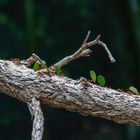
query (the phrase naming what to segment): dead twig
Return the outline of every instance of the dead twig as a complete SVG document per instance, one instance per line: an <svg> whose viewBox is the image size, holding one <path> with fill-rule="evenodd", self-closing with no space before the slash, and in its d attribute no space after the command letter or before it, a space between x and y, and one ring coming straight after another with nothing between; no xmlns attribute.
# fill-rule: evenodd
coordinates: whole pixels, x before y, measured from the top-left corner
<svg viewBox="0 0 140 140"><path fill-rule="evenodd" d="M53 65L55 67L60 67L60 68L68 64L72 61L81 57L85 57L90 56L91 52L92 52L90 48L93 46L97 45L101 45L105 50L107 52L108 56L110 59L110 60L112 63L116 61L115 60L111 53L107 47L107 45L101 41L100 40L100 35L97 36L95 40L92 41L87 43L87 41L89 37L91 32L89 30L84 41L83 42L82 46L73 54L69 56L67 56L58 62Z"/></svg>
<svg viewBox="0 0 140 140"><path fill-rule="evenodd" d="M31 67L33 63L37 61L37 60L41 60L39 56L38 56L34 53L26 60L24 60L20 61L20 63L27 66L27 67Z"/></svg>

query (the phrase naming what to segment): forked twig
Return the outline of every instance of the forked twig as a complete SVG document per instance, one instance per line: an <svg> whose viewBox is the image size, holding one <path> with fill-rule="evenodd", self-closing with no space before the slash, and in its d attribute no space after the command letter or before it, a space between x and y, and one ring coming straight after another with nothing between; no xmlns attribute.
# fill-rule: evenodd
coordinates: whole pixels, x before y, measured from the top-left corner
<svg viewBox="0 0 140 140"><path fill-rule="evenodd" d="M89 37L91 32L89 30L84 41L83 42L82 46L73 54L69 56L67 56L58 62L53 65L55 67L60 67L60 68L68 64L72 61L81 57L85 57L90 56L90 55L92 51L90 48L93 46L97 45L101 45L105 50L106 51L111 62L111 63L115 62L115 60L111 53L107 47L107 46L104 42L100 41L100 35L97 36L95 40L92 41L87 43L87 41Z"/></svg>

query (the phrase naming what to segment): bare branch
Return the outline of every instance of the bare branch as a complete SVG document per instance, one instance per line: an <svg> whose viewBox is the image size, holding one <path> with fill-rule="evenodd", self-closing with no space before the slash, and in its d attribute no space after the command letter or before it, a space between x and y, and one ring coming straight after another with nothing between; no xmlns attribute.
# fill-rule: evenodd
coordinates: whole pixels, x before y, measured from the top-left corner
<svg viewBox="0 0 140 140"><path fill-rule="evenodd" d="M100 45L105 49L107 53L109 58L110 58L111 63L114 63L115 61L115 60L108 48L106 44L99 40L98 41L99 46Z"/></svg>
<svg viewBox="0 0 140 140"><path fill-rule="evenodd" d="M85 39L83 42L84 45L88 40L91 32L91 31L89 30Z"/></svg>
<svg viewBox="0 0 140 140"><path fill-rule="evenodd" d="M32 140L42 140L43 133L44 127L43 128L44 122L44 120L43 113L40 106L40 101L35 99L34 97L33 97L30 102L26 103L28 104L28 107L32 117L33 117L33 121L32 136Z"/></svg>
<svg viewBox="0 0 140 140"><path fill-rule="evenodd" d="M0 92L6 94L19 100L27 103L33 98L32 103L34 107L34 97L37 101L37 106L35 103L35 107L39 108L39 102L48 106L53 107L60 108L64 108L69 111L78 112L83 115L87 115L99 117L116 122L122 124L130 124L140 126L140 96L134 95L124 92L122 92L105 87L98 86L89 82L85 79L77 80L73 80L69 78L61 76L52 75L49 79L47 73L42 76L39 75L38 72L34 72L33 70L28 68L24 65L15 65L13 62L9 61L0 60ZM37 109L37 111L31 111L35 117L37 113L42 114L41 109ZM41 122L41 131L43 126ZM41 120L43 119L40 119L37 121Z"/></svg>
<svg viewBox="0 0 140 140"><path fill-rule="evenodd" d="M64 58L52 66L57 67L62 67L68 64L72 61L79 58L87 56L91 56L90 55L92 51L91 52L90 48L96 45L100 45L104 48L108 55L108 58L109 56L111 62L115 62L115 60L112 55L108 48L107 49L107 45L101 41L100 40L100 35L97 36L95 40L92 41L87 43L88 37L89 39L90 32L89 30L84 41L83 42L82 46L73 54Z"/></svg>

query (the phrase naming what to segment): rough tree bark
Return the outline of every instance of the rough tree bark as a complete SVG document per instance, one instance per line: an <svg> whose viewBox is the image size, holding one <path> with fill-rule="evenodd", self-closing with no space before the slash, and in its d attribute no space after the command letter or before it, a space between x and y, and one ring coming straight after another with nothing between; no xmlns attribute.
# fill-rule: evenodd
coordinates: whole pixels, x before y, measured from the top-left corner
<svg viewBox="0 0 140 140"><path fill-rule="evenodd" d="M33 123L32 140L42 140L44 117L43 119L43 114L40 107L40 103L45 104L50 107L63 108L70 111L77 112L83 115L89 115L104 118L120 124L130 124L140 126L140 97L136 95L131 95L127 93L118 91L107 87L102 87L95 84L91 83L85 79L81 79L75 80L69 78L65 76L45 73L41 71L36 72L32 69L28 67L34 62L40 58L33 54L30 58L25 61L20 61L16 60L12 61L4 60L0 60L0 92L4 93L21 101L27 103L31 114L33 117ZM88 34L80 49L72 55L67 57L55 64L49 69L52 69L56 66L62 67L67 64L73 60L84 56L88 56L91 52L90 47L97 44L107 47L103 42L100 41L99 35L93 42L86 43L87 39L88 39L89 33ZM107 49L107 51L112 62L116 61L115 60Z"/></svg>

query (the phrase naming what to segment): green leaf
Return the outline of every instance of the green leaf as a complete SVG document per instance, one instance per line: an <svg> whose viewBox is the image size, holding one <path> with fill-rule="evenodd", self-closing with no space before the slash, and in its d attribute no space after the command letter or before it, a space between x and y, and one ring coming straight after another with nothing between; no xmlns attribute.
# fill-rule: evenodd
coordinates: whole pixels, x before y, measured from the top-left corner
<svg viewBox="0 0 140 140"><path fill-rule="evenodd" d="M40 60L40 62L42 65L46 65L46 62L44 60Z"/></svg>
<svg viewBox="0 0 140 140"><path fill-rule="evenodd" d="M100 75L97 76L97 83L98 81L99 85L104 86L106 81L105 80L104 76Z"/></svg>
<svg viewBox="0 0 140 140"><path fill-rule="evenodd" d="M33 70L36 71L40 70L39 69L39 65L41 64L39 60L38 60L34 63L33 68Z"/></svg>
<svg viewBox="0 0 140 140"><path fill-rule="evenodd" d="M130 91L134 93L139 94L138 90L133 86L130 86L129 88L129 92Z"/></svg>
<svg viewBox="0 0 140 140"><path fill-rule="evenodd" d="M92 70L90 70L90 76L93 82L95 83L96 81L96 73Z"/></svg>
<svg viewBox="0 0 140 140"><path fill-rule="evenodd" d="M47 66L46 61L42 60L40 60L40 62L43 68L44 68L48 71L46 72L49 72L49 68Z"/></svg>
<svg viewBox="0 0 140 140"><path fill-rule="evenodd" d="M62 72L61 68L60 67L56 67L55 70L55 74L58 75Z"/></svg>

